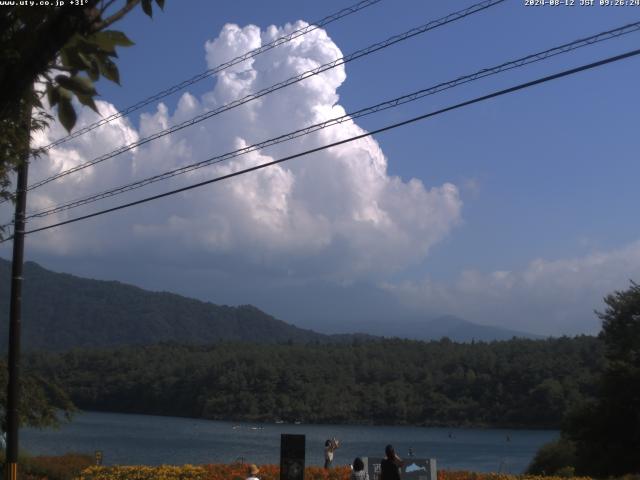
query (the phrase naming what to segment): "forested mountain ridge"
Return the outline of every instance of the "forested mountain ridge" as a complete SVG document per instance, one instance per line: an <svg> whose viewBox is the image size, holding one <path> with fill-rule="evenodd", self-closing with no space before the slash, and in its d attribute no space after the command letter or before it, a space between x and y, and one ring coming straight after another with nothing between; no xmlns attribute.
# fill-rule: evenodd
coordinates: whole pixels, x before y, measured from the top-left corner
<svg viewBox="0 0 640 480"><path fill-rule="evenodd" d="M278 419L319 423L353 423L558 428L565 412L594 394L595 379L604 366L603 347L598 337L583 337L541 340L515 340L485 343L455 343L448 340L425 342L390 340L344 344L277 345L237 343L197 346L170 344L108 350L75 350L60 354L44 353L33 354L25 359L25 367L48 378L57 379L80 409L179 416L225 420L270 421Z"/></svg>
<svg viewBox="0 0 640 480"><path fill-rule="evenodd" d="M25 350L63 350L75 347L102 347L150 344L168 341L177 341L182 343L203 344L225 341L282 342L337 341L351 340L347 335L334 338L285 323L250 305L235 307L216 305L165 292L152 292L118 282L86 279L67 274L52 272L32 262L26 262L24 268L22 338ZM10 262L0 259L0 311L7 316L9 311ZM7 322L2 322L3 327L0 333L1 348L5 350L7 343Z"/></svg>

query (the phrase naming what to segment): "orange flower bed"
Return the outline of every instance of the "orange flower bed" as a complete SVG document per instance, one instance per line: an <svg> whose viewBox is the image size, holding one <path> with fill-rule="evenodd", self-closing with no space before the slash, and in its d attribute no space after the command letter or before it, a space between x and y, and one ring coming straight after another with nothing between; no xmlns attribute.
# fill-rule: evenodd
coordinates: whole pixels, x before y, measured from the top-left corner
<svg viewBox="0 0 640 480"><path fill-rule="evenodd" d="M248 466L240 464L215 464L211 465L193 466L189 465L179 466L160 466L156 467L142 466L124 466L102 467L92 466L83 471L78 480L211 480L245 480L248 475ZM321 467L306 467L305 472L305 480L348 480L350 472L349 467L339 467L326 470ZM279 465L259 465L260 472L258 476L262 480L279 480Z"/></svg>
<svg viewBox="0 0 640 480"><path fill-rule="evenodd" d="M229 465L219 464L213 465L205 465L204 467L207 472L206 480L243 480L247 478L248 474L248 469L247 465L233 464ZM349 480L350 470L348 467L339 467L326 470L324 468L314 466L305 468L304 480ZM279 480L280 470L279 465L258 465L260 470L258 477L262 480Z"/></svg>
<svg viewBox="0 0 640 480"><path fill-rule="evenodd" d="M208 478L206 470L201 466L184 465L178 466L163 465L158 467L146 466L114 466L110 467L94 466L85 469L78 478L78 480L185 480L205 480Z"/></svg>
<svg viewBox="0 0 640 480"><path fill-rule="evenodd" d="M245 480L248 475L248 466L240 464L212 464L197 466L186 465L182 466L161 466L157 467L137 466L91 467L83 471L78 480ZM449 471L443 470L438 472L438 480L566 480L566 478L503 474L497 473L480 473L461 471ZM350 472L349 467L339 467L326 470L321 467L314 466L305 468L304 480L349 480ZM262 480L279 480L279 465L258 465L260 470L258 477ZM593 480L586 477L572 477L572 480Z"/></svg>

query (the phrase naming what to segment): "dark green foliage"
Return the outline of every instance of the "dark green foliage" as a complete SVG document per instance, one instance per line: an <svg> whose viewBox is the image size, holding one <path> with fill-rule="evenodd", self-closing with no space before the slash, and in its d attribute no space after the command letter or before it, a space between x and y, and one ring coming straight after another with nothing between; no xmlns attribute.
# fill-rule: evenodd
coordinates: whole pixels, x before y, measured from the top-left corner
<svg viewBox="0 0 640 480"><path fill-rule="evenodd" d="M213 346L183 346L172 344L110 350L76 350L59 354L32 354L26 362L45 376L57 376L80 409L198 417L213 419L304 421L322 423L354 423L531 427L558 427L563 411L593 393L593 375L600 370L602 359L601 343L597 338L584 336L572 339L520 340L487 343L461 344L445 341L427 343L403 340L320 345L224 343Z"/></svg>
<svg viewBox="0 0 640 480"><path fill-rule="evenodd" d="M565 472L573 468L572 466L576 464L575 445L570 441L564 438L558 440L544 445L539 449L531 463L527 469L527 474L536 475L558 475L559 472Z"/></svg>
<svg viewBox="0 0 640 480"><path fill-rule="evenodd" d="M60 413L68 420L76 409L67 394L51 376L45 377L28 370L22 372L21 381L21 398L20 421L21 425L27 425L38 428L55 427L60 424ZM0 361L0 413L3 425L5 420L4 415L6 408L7 384L8 378L6 361ZM5 431L4 426L0 430Z"/></svg>
<svg viewBox="0 0 640 480"><path fill-rule="evenodd" d="M600 336L605 345L606 367L598 384L596 400L583 404L568 416L563 433L576 443L577 462L575 466L577 473L601 477L610 476L617 476L629 473L640 473L640 286L632 282L630 288L625 291L619 291L605 297L607 308L604 313L598 314L604 322Z"/></svg>
<svg viewBox="0 0 640 480"><path fill-rule="evenodd" d="M5 29L1 37L3 44L0 54L7 66L0 71L0 85L4 86L11 81L14 85L10 91L0 93L0 111L6 115L12 110L11 103L22 96L36 82L42 82L50 98L55 97L55 91L63 88L76 95L91 98L97 94L92 82L98 80L100 74L113 81L118 81L118 70L111 58L117 57L116 47L127 47L134 44L124 33L105 29L124 16L139 0L123 2L108 13L97 0L88 0L85 7L64 12L23 6L3 10L0 20ZM58 111L59 118L67 130L71 130L75 122L69 117L67 107ZM152 15L151 0L142 0L142 9L148 16ZM49 37L38 35L39 32L56 32ZM34 59L28 56L32 51L37 53ZM162 7L164 2L158 1L158 5ZM61 102L58 107L64 107L65 103ZM26 61L34 64L26 66ZM81 76L82 71L88 76Z"/></svg>
<svg viewBox="0 0 640 480"><path fill-rule="evenodd" d="M71 99L75 96L81 104L98 111L94 99L98 94L93 84L102 76L119 84L119 73L113 58L117 57L116 47L126 47L133 44L124 33L107 29L137 6L140 0L105 2L86 0L82 7L37 8L24 4L0 9L0 199L10 199L11 172L21 164L28 153L37 156L38 151L28 149L33 131L46 126L51 118L40 101L46 95L52 107L57 107L57 117L69 133L76 123L77 115ZM142 2L142 10L151 17L152 11L151 0L146 0ZM163 8L164 0L155 0L159 7ZM0 239L3 232L0 228Z"/></svg>

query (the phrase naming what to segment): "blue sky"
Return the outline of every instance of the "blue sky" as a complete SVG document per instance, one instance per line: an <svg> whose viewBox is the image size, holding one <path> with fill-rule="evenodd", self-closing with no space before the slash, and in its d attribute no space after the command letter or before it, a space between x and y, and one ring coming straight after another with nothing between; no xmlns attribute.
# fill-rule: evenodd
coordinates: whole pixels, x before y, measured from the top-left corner
<svg viewBox="0 0 640 480"><path fill-rule="evenodd" d="M462 206L432 241L419 243L426 251L385 268L333 274L318 266L331 264L311 251L287 272L269 263L270 251L251 266L241 266L235 256L215 251L216 267L200 266L197 248L190 260L171 251L144 252L100 246L72 249L37 242L27 256L57 270L132 283L154 289L175 291L218 303L254 303L284 320L325 331L361 329L369 321L382 321L387 317L425 318L450 313L476 321L544 334L593 333L599 327L591 309L601 307L600 298L615 288L624 288L630 278L640 279L639 231L635 191L640 177L638 119L640 59L635 58L483 103L376 136L390 177L398 177L407 185L416 178L428 189L453 184ZM519 0L512 0L346 65L346 78L337 89L338 102L347 112L544 49L640 20L640 7L529 7ZM121 51L119 64L123 87L101 82L98 88L103 98L120 109L207 68L204 45L218 36L226 23L264 28L298 20L314 21L349 4L343 1L310 2L290 1L180 2L173 0L151 20L137 11L118 24L137 44ZM640 32L458 88L356 122L366 131L556 71L638 48ZM330 40L345 54L472 4L466 1L385 1L325 27ZM208 79L187 90L197 98L213 89L216 82ZM177 109L179 94L164 101L170 114ZM216 131L222 118L205 121L202 128ZM130 118L132 129L144 129L137 113ZM163 204L138 209L140 217Z"/></svg>

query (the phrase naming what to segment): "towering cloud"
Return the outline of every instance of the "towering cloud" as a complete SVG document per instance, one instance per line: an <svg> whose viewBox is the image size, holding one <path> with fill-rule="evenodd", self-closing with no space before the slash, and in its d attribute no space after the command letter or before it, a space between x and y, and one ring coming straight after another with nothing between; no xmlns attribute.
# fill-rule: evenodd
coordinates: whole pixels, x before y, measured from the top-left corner
<svg viewBox="0 0 640 480"><path fill-rule="evenodd" d="M408 181L387 174L387 159L374 139L367 138L159 201L31 236L30 249L57 255L86 256L106 259L124 252L157 261L188 262L228 269L230 275L246 275L257 269L288 278L374 279L420 261L460 220L462 204L457 187L449 183L428 187L415 178ZM29 208L35 210L213 156L345 113L336 90L347 79L344 67L340 66L169 136L35 190L30 195ZM131 120L121 119L51 150L49 156L33 163L31 179L40 179L81 163L120 146L257 91L343 55L325 31L319 29L219 74L210 91L199 97L184 92L174 111L159 103L155 111L141 115L138 129ZM65 212L30 224L35 227L92 211L97 208L203 180L363 133L356 123L345 123L297 140L220 163L91 207ZM204 45L209 68L305 25L299 22L279 28L272 26L263 31L255 26L226 25L218 37ZM57 125L37 138L42 145L64 134ZM77 128L97 120L94 113L83 108ZM113 106L105 102L98 102L104 116L115 111Z"/></svg>

